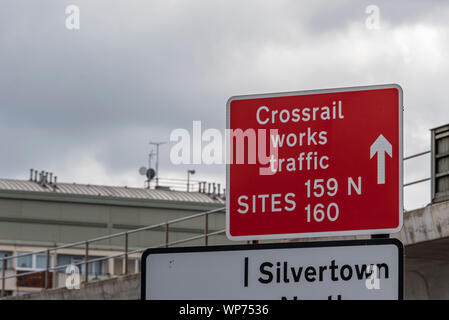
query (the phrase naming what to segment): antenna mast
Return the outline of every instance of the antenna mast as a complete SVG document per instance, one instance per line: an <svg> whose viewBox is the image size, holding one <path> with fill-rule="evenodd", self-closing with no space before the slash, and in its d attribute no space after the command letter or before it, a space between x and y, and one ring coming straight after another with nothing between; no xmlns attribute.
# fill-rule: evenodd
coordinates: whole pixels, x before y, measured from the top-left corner
<svg viewBox="0 0 449 320"><path fill-rule="evenodd" d="M156 182L156 189L159 185L159 146L163 144L165 144L168 142L154 142L150 141L150 145L155 145L156 147Z"/></svg>
<svg viewBox="0 0 449 320"><path fill-rule="evenodd" d="M148 155L148 167L150 171L151 168L152 158L156 155L153 149L152 148ZM147 181L148 184L147 188L150 189L150 183L151 181L149 177Z"/></svg>

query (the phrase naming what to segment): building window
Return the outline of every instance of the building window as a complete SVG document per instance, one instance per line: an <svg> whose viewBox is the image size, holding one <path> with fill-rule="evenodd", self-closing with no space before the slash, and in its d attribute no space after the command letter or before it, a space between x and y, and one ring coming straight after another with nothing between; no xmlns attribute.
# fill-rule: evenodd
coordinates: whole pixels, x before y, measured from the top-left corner
<svg viewBox="0 0 449 320"><path fill-rule="evenodd" d="M0 297L3 296L12 296L13 292L14 291L6 290L5 289L5 294L3 295L1 288L0 291Z"/></svg>
<svg viewBox="0 0 449 320"><path fill-rule="evenodd" d="M128 258L128 273L130 274L139 273L140 271L140 259L134 258ZM121 275L125 273L125 259L123 258L115 258L114 261L114 275Z"/></svg>
<svg viewBox="0 0 449 320"><path fill-rule="evenodd" d="M38 254L35 256L36 262L36 268L39 269L46 269L47 263L47 256L44 254ZM52 265L52 256L50 256L49 266L51 267Z"/></svg>
<svg viewBox="0 0 449 320"><path fill-rule="evenodd" d="M17 258L17 264L16 268L19 269L32 269L33 264L32 261L32 255L25 255L27 256L22 256ZM18 252L18 255L28 253L26 252Z"/></svg>
<svg viewBox="0 0 449 320"><path fill-rule="evenodd" d="M18 257L17 260L16 269L21 270L45 270L47 265L47 258L46 254L29 254L29 255ZM50 257L49 266L52 267L53 263L53 257L51 254ZM29 253L27 252L18 252L19 256L21 254Z"/></svg>
<svg viewBox="0 0 449 320"><path fill-rule="evenodd" d="M73 264L77 266L82 274L86 273L85 272L84 256L74 255L61 255L63 254L57 256L57 266L61 266ZM88 267L88 271L90 275L108 275L108 260L103 260L101 261L89 262ZM96 259L102 257L89 256L90 260ZM62 269L58 269L58 272L65 273L65 269L61 268Z"/></svg>
<svg viewBox="0 0 449 320"><path fill-rule="evenodd" d="M0 251L0 258L2 258L8 256L12 256L12 252L4 251ZM6 260L6 269L12 269L12 261L13 260L10 259ZM0 260L0 270L4 269L3 268L3 260Z"/></svg>
<svg viewBox="0 0 449 320"><path fill-rule="evenodd" d="M133 258L129 258L128 261L128 272L131 274L135 273L139 273L140 271L140 259ZM123 266L125 265L125 261L123 261Z"/></svg>
<svg viewBox="0 0 449 320"><path fill-rule="evenodd" d="M107 260L101 260L103 261L98 261L89 263L88 270L89 270L89 274L94 275L107 275L108 273L108 265ZM94 257L90 257L90 259L96 259ZM97 258L101 258L100 257L96 257Z"/></svg>
<svg viewBox="0 0 449 320"><path fill-rule="evenodd" d="M80 255L71 255L59 254L57 257L57 266L65 266L73 264L74 265L78 267L80 271L80 273L83 268L84 270L83 265L84 257ZM64 268L60 268L56 271L60 273L65 273L65 269Z"/></svg>

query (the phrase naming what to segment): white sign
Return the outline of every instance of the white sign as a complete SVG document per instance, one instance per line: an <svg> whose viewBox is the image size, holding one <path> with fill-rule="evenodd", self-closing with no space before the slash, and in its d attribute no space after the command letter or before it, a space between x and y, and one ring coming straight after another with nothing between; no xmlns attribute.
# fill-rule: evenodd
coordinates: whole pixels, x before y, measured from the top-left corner
<svg viewBox="0 0 449 320"><path fill-rule="evenodd" d="M348 241L270 244L184 248L148 249L142 257L142 299L189 300L224 300L329 299L335 300L360 299L403 299L403 246L397 239L374 239Z"/></svg>

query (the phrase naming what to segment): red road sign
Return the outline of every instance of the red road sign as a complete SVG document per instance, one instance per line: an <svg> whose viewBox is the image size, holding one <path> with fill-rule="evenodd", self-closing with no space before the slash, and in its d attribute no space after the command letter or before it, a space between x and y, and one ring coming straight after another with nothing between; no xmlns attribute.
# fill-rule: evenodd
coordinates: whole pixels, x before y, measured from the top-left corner
<svg viewBox="0 0 449 320"><path fill-rule="evenodd" d="M395 233L401 230L403 206L402 181L403 172L402 163L402 88L397 85L372 86L231 97L227 104L228 151L227 180L227 237L233 240L245 240L368 234Z"/></svg>

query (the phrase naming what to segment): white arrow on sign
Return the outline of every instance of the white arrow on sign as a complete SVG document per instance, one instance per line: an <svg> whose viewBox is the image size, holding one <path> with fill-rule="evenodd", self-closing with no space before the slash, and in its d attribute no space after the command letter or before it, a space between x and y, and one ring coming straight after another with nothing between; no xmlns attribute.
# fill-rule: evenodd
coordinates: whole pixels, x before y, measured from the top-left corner
<svg viewBox="0 0 449 320"><path fill-rule="evenodd" d="M392 146L390 142L381 134L380 134L373 144L370 147L370 160L377 153L377 184L385 184L385 152L392 158Z"/></svg>

